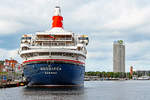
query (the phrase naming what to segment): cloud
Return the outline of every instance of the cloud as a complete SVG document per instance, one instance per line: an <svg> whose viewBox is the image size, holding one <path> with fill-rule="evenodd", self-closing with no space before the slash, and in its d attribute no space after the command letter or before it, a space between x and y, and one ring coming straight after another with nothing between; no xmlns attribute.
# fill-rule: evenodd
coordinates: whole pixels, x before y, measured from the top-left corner
<svg viewBox="0 0 150 100"><path fill-rule="evenodd" d="M149 22L149 15L150 9L149 5L144 6L144 7L139 6L139 2L135 0L132 1L128 0L122 0L120 1L118 0L114 2L113 0L109 1L109 2L104 0L98 1L100 0L89 1L85 3L80 0L74 1L70 0L72 1L61 1L60 5L63 6L62 9L62 15L64 15L64 27L70 28L67 26L69 26L75 30L77 29L83 31L91 32L100 31L106 31L111 30L108 32L135 29L140 26L144 25ZM17 30L21 30L23 31L28 30L29 32L34 30L35 31L45 30L48 29L51 22L51 18L53 14L53 9L55 5L55 1L53 0L31 0L21 1L17 0L17 1L18 2L14 3L10 0L2 2L3 6L0 7L1 15L0 20L4 20L1 24L2 27L8 27L14 25L12 29L15 29L13 30L5 30L7 29L0 30L0 33L7 33L7 34L15 32ZM78 4L78 7L75 7L75 4ZM10 24L6 21L10 21L11 20ZM70 22L73 22L71 27Z"/></svg>
<svg viewBox="0 0 150 100"><path fill-rule="evenodd" d="M0 11L1 12L0 15L0 35L11 34L15 34L19 32L31 32L44 30L48 28L50 23L49 21L51 17L48 17L51 15L52 17L53 10L51 4L52 2L50 3L49 4L47 0L29 0L23 1L17 0L15 3L10 0L6 0L8 1L3 1L1 2Z"/></svg>
<svg viewBox="0 0 150 100"><path fill-rule="evenodd" d="M93 0L95 1L92 1L82 5L82 6L77 8L73 13L72 11L72 19L76 21L76 24L79 24L83 26L81 28L90 30L89 29L89 27L94 31L98 30L109 31L107 30L114 31L119 31L124 30L135 29L149 22L150 10L149 11L150 7L147 5L144 6L146 7L140 6L139 5L137 1L136 3L136 0L115 0L108 1L100 0L102 1L97 0Z"/></svg>
<svg viewBox="0 0 150 100"><path fill-rule="evenodd" d="M13 50L0 49L0 60L10 59L14 59L19 61L20 63L21 61L21 59L18 54L18 50L17 49Z"/></svg>
<svg viewBox="0 0 150 100"><path fill-rule="evenodd" d="M104 24L104 28L108 29L123 30L121 29L125 30L128 29L133 28L135 29L136 27L141 26L146 23L147 23L148 20L150 15L149 16L150 10L149 12L150 8L149 7L147 8L137 9L139 8L135 8L131 9L130 7L126 9L127 10L118 17L120 18L115 18L117 19L111 21L108 23Z"/></svg>
<svg viewBox="0 0 150 100"><path fill-rule="evenodd" d="M20 23L14 21L4 20L0 20L0 34L10 34L18 32L23 29L24 25Z"/></svg>
<svg viewBox="0 0 150 100"><path fill-rule="evenodd" d="M150 44L150 41L137 41L139 42L126 43L126 45L127 57L131 60L132 59L139 60L134 58L138 56L139 56L139 59L144 59L141 57L148 55L150 55L150 51L148 49L150 48L148 48Z"/></svg>
<svg viewBox="0 0 150 100"><path fill-rule="evenodd" d="M89 35L90 42L87 48L88 49L87 62L87 70L112 71L112 46L114 40L124 40L126 47L126 71L129 71L129 65L135 65L137 69L143 68L140 66L145 66L144 69L149 69L149 64L150 52L150 39L149 41L150 35L150 19L149 21L150 13L150 2L147 0L108 0L110 1L102 0L88 0L84 1L80 0L64 0L59 2L62 7L62 14L64 18L64 30L71 30L76 33L78 32L84 33ZM0 51L1 51L0 55L4 57L4 58L8 58L12 56L15 58L15 48L13 51L12 48L18 47L14 44L20 43L19 39L17 41L13 40L13 46L7 46L10 45L9 39L6 36L11 34L14 39L21 37L20 33L33 33L37 31L44 31L51 28L51 24L52 22L51 18L53 14L55 4L55 0L24 0L26 1L16 0L15 3L11 0L6 0L1 2L0 11L0 36L1 42L0 40L1 47ZM4 34L6 38L3 38ZM13 36L12 34L17 34ZM4 45L6 46L1 46Z"/></svg>
<svg viewBox="0 0 150 100"><path fill-rule="evenodd" d="M90 52L87 54L87 58L90 59L97 59L102 61L105 60L112 59L112 53L110 52L104 52L98 51L100 52ZM110 57L111 57L111 58L110 59Z"/></svg>
<svg viewBox="0 0 150 100"><path fill-rule="evenodd" d="M149 61L150 59L150 53L149 49L150 41L138 41L140 42L128 43L126 45L126 54L127 52L126 56L128 57L126 57L127 63L126 61L128 69L129 67L130 66L135 66L133 67L137 70L138 69L145 69L149 70L150 66L149 67L150 63Z"/></svg>
<svg viewBox="0 0 150 100"><path fill-rule="evenodd" d="M96 41L94 46L94 43L90 45L90 49L88 46L89 52L88 50L87 60L86 71L93 70L104 70L105 68L105 71L113 71L113 51L112 46L113 48L113 43L108 41L106 41L104 42L99 40L99 44L97 40L97 44ZM150 53L149 48L150 42L147 40L143 41L127 42L125 43L126 51L126 71L129 71L131 65L132 66L133 66L135 70L141 69L145 69L149 70L150 64L149 59L150 61Z"/></svg>

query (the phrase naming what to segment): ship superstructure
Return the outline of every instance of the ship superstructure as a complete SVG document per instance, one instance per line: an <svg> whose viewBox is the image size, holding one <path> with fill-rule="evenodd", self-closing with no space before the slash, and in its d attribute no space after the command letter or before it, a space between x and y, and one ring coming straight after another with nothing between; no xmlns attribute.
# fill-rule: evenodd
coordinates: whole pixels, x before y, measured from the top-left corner
<svg viewBox="0 0 150 100"><path fill-rule="evenodd" d="M89 40L87 35L77 35L74 33L69 31L65 31L63 28L63 18L61 15L61 11L60 7L55 7L54 15L52 19L53 21L51 30L50 30L43 32L37 32L34 34L26 34L22 36L21 41L20 51L20 55L23 59L24 73L24 75L30 85L49 85L53 86L54 85L58 86L65 85L83 85L84 81L85 63L86 56L87 52L86 47L88 44Z"/></svg>

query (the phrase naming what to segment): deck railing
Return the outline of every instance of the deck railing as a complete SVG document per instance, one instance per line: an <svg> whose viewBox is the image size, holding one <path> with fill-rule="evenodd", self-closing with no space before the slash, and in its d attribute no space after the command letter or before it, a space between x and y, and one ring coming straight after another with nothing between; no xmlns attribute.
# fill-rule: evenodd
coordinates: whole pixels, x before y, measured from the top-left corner
<svg viewBox="0 0 150 100"><path fill-rule="evenodd" d="M52 38L36 38L37 41L42 40L42 41L47 40L54 41L52 40L56 40L63 41L61 40L66 41L67 40L72 41L72 38L54 38L56 39Z"/></svg>

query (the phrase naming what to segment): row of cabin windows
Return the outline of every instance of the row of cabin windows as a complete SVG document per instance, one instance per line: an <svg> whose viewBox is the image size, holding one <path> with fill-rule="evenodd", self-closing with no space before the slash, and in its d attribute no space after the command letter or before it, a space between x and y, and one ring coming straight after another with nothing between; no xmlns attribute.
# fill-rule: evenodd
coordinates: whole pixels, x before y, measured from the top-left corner
<svg viewBox="0 0 150 100"><path fill-rule="evenodd" d="M56 37L57 40L71 40L73 38L69 37L61 37L63 38L57 37L59 38ZM49 37L39 37L36 39L52 39ZM31 37L22 37L21 40L26 39L31 39Z"/></svg>
<svg viewBox="0 0 150 100"><path fill-rule="evenodd" d="M41 45L46 46L70 46L75 44L73 43L65 43L61 42L63 43L59 43L53 42L55 43L39 43L40 46L43 46Z"/></svg>
<svg viewBox="0 0 150 100"><path fill-rule="evenodd" d="M42 43L44 44L41 43L36 44L39 46L72 46L76 44L73 43ZM22 47L22 50L29 50L28 47ZM24 42L20 42L22 43L26 43L30 44L31 43L26 41ZM33 44L33 46L34 46L34 45Z"/></svg>
<svg viewBox="0 0 150 100"><path fill-rule="evenodd" d="M47 38L43 38L39 37L41 38L35 38L38 40L54 40L54 38L46 37ZM72 40L72 38L71 37L67 38L57 38L56 36L55 40Z"/></svg>
<svg viewBox="0 0 150 100"><path fill-rule="evenodd" d="M89 38L87 37L80 37L77 39L82 40L89 40Z"/></svg>
<svg viewBox="0 0 150 100"><path fill-rule="evenodd" d="M31 37L22 37L21 40L26 39L31 39Z"/></svg>
<svg viewBox="0 0 150 100"><path fill-rule="evenodd" d="M31 41L21 41L21 43L27 44L31 44Z"/></svg>
<svg viewBox="0 0 150 100"><path fill-rule="evenodd" d="M65 45L65 43L55 43L51 44L51 46L70 46L75 44L71 43L73 44L67 44ZM30 48L26 47L22 47L22 50L30 50ZM43 43L43 46L50 46L50 44L49 45L45 43L44 45ZM78 50L81 50L81 48L78 48ZM41 43L38 45L42 45Z"/></svg>
<svg viewBox="0 0 150 100"><path fill-rule="evenodd" d="M73 53L69 53L61 52L50 52L52 53L46 52L42 52L40 53L30 53L25 55L28 57L41 56L49 56L47 55L56 56L63 56L74 57L77 56L75 57L82 56L78 54L78 55ZM86 58L84 56L81 57Z"/></svg>
<svg viewBox="0 0 150 100"><path fill-rule="evenodd" d="M42 45L49 46L65 46L65 43L43 43L44 44ZM42 44L42 43L40 44L41 46Z"/></svg>
<svg viewBox="0 0 150 100"><path fill-rule="evenodd" d="M31 50L27 47L22 47L22 50ZM84 48L79 47L77 48L79 51L83 49ZM47 53L46 55L48 55Z"/></svg>

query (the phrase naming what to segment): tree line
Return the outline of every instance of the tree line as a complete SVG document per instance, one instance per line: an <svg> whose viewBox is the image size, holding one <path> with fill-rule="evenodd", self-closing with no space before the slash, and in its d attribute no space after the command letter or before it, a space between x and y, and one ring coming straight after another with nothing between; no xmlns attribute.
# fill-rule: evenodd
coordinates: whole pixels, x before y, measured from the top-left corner
<svg viewBox="0 0 150 100"><path fill-rule="evenodd" d="M132 76L130 73L131 72L124 72L126 73L122 72L108 72L102 71L104 72L95 71L97 72L91 71L87 72L85 72L85 75L88 76L98 76L100 78L127 78L131 79L133 76L137 76L138 77L143 76L143 74L135 72L134 71ZM148 74L149 75L150 77L150 74Z"/></svg>

